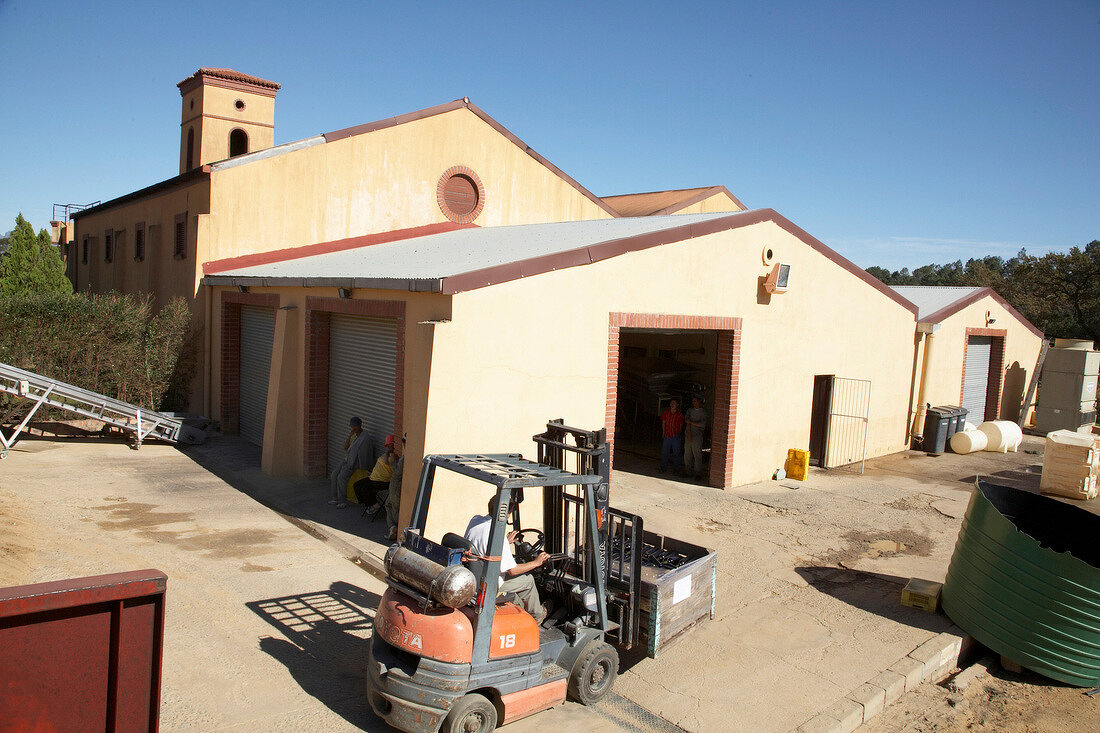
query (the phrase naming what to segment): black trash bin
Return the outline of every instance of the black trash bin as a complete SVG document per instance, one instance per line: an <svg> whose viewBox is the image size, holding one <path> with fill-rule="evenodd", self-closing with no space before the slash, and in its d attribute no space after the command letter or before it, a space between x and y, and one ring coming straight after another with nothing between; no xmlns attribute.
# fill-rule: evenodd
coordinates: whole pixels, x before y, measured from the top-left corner
<svg viewBox="0 0 1100 733"><path fill-rule="evenodd" d="M922 449L931 454L941 454L945 451L949 435L948 432L953 418L955 414L953 408L937 407L928 407L926 414L922 439Z"/></svg>
<svg viewBox="0 0 1100 733"><path fill-rule="evenodd" d="M964 407L944 405L933 408L939 411L943 414L949 415L950 420L947 431L947 442L952 435L964 429L965 422L965 418L968 412Z"/></svg>

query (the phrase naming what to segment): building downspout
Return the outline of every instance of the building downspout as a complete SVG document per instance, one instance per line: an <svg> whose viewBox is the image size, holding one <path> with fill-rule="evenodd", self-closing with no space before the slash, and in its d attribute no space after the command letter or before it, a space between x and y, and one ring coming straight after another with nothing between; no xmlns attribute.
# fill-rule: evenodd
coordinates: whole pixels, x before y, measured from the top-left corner
<svg viewBox="0 0 1100 733"><path fill-rule="evenodd" d="M924 334L924 352L919 380L918 395L914 419L910 432L911 440L919 441L923 439L923 429L926 413L926 397L927 379L934 342L935 331L939 330L939 324L923 323L917 323L917 331Z"/></svg>
<svg viewBox="0 0 1100 733"><path fill-rule="evenodd" d="M206 337L204 365L204 417L213 418L212 391L212 368L213 356L212 352L213 340L212 326L213 320L213 286L205 285L206 294L205 323Z"/></svg>

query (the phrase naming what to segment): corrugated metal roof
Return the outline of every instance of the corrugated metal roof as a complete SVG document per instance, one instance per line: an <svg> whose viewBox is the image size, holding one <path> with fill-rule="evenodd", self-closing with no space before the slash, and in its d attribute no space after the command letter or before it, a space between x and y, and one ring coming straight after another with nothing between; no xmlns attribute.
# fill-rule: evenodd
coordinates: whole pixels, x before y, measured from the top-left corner
<svg viewBox="0 0 1100 733"><path fill-rule="evenodd" d="M464 229L290 260L228 270L203 278L207 284L299 285L361 287L438 291L441 279L580 249L607 242L740 215L725 213L674 215L642 218L625 218Z"/></svg>
<svg viewBox="0 0 1100 733"><path fill-rule="evenodd" d="M891 286L894 291L918 306L918 320L923 321L926 317L946 308L957 302L966 298L981 290L981 287L937 286Z"/></svg>

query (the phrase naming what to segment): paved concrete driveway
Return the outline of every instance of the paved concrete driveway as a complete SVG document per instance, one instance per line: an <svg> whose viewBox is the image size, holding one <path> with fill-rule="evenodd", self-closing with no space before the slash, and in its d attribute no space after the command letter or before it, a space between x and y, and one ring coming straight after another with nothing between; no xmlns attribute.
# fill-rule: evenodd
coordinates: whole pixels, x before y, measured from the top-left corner
<svg viewBox="0 0 1100 733"><path fill-rule="evenodd" d="M323 483L263 478L245 444L223 437L187 453L149 443L136 453L115 442L24 441L0 467L0 586L156 566L169 574L163 704L163 729L372 730L382 727L363 702L362 682L369 621L384 585L345 559L358 554L371 564L384 553L380 523L370 524L351 508L339 512L323 503ZM724 492L617 469L612 486L612 505L642 514L650 530L717 549L719 560L717 615L675 641L655 660L626 657L616 691L687 730L792 730L948 626L948 619L899 606L900 586L912 576L942 580L975 475L1001 474L1004 482L1033 486L1041 455L1023 454L928 457L906 452L870 462L865 475L814 471L806 482L767 482ZM509 726L518 733L552 725L596 730L617 728L614 713L570 705ZM255 499L286 511L291 522ZM1042 443L1030 438L1024 446L1033 450Z"/></svg>

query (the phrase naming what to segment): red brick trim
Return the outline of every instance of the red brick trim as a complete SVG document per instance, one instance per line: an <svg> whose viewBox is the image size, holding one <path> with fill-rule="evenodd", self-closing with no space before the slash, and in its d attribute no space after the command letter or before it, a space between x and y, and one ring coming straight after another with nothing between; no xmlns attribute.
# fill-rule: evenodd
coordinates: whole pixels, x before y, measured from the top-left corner
<svg viewBox="0 0 1100 733"><path fill-rule="evenodd" d="M742 319L738 317L717 317L613 312L609 314L608 363L605 420L608 441L614 451L614 438L617 401L620 332L622 328L651 328L697 330L713 330L718 332L718 348L716 357L715 400L712 406L712 449L708 484L725 489L732 485L733 463L737 404L739 385L739 361L741 342Z"/></svg>
<svg viewBox="0 0 1100 733"><path fill-rule="evenodd" d="M251 254L211 261L203 263L203 274L209 275L240 268L293 260L311 256L354 249L389 242L397 241L473 227L478 225L443 222L416 227L360 236L320 243Z"/></svg>
<svg viewBox="0 0 1100 733"><path fill-rule="evenodd" d="M305 319L306 359L305 367L304 434L305 474L311 478L325 478L327 471L330 324L332 313L381 317L391 317L396 320L395 371L394 435L403 434L404 378L406 331L405 301L307 297Z"/></svg>
<svg viewBox="0 0 1100 733"><path fill-rule="evenodd" d="M225 291L221 296L221 371L219 403L222 433L232 434L239 433L240 387L240 329L242 305L278 308L280 300L277 294L257 294Z"/></svg>
<svg viewBox="0 0 1100 733"><path fill-rule="evenodd" d="M449 112L465 107L508 140L560 178L611 216L617 218L621 215L609 205L562 171L474 104L465 98L433 107L378 121L323 134L326 142L333 142L357 135L368 133Z"/></svg>
<svg viewBox="0 0 1100 733"><path fill-rule="evenodd" d="M441 176L437 183L436 194L437 203L441 211L449 221L461 224L470 224L478 217L484 208L485 198L485 188L478 174L467 166L457 165L446 170ZM467 214L459 214L451 210L445 200L445 190L448 180L454 176L462 176L468 178L475 186L478 198L475 208Z"/></svg>
<svg viewBox="0 0 1100 733"><path fill-rule="evenodd" d="M1004 366L1006 347L1007 329L971 328L967 327L964 336L964 347L962 363L962 375L960 387L960 406L965 388L966 368L969 340L970 336L985 336L992 337L989 371L985 404L985 412L980 420L975 419L976 416L968 415L967 419L976 425L987 420L994 420L1000 417L1001 398L1004 376Z"/></svg>

